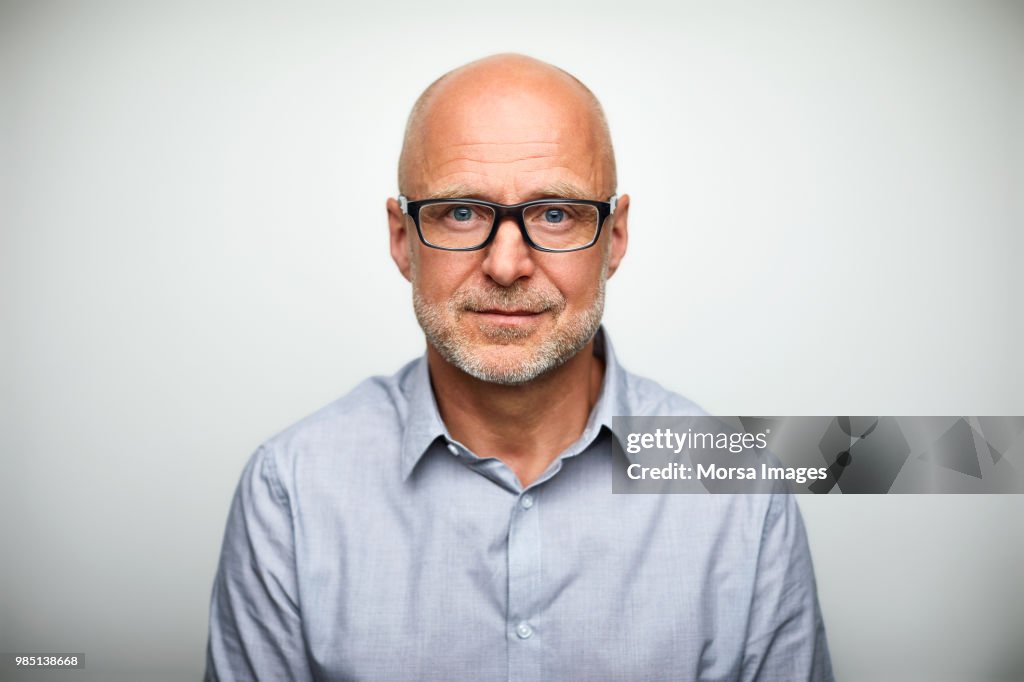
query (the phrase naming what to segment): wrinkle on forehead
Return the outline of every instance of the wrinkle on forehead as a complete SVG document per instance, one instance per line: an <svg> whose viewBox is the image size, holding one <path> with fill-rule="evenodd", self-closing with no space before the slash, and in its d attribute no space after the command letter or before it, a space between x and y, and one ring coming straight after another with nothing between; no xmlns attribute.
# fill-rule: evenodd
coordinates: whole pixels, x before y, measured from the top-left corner
<svg viewBox="0 0 1024 682"><path fill-rule="evenodd" d="M561 151L559 142L474 142L468 143L439 145L431 159L425 159L427 165L440 165L456 159L466 159L499 163L514 162L521 159L538 158L549 158L558 156Z"/></svg>
<svg viewBox="0 0 1024 682"><path fill-rule="evenodd" d="M499 55L475 62L450 72L434 83L421 95L409 118L399 166L399 189L407 195L426 190L426 183L450 184L455 180L433 177L459 159L472 166L476 163L515 166L525 173L542 172L543 159L551 159L551 170L571 157L576 160L576 180L598 182L594 190L611 195L615 188L615 162L606 123L598 101L582 83L556 67L520 55ZM463 168L464 174L482 170Z"/></svg>
<svg viewBox="0 0 1024 682"><path fill-rule="evenodd" d="M601 199L606 184L600 174L600 165L589 156L586 163L575 162L570 164L560 155L541 155L498 161L492 158L479 160L472 157L458 156L442 160L434 159L425 165L415 197L432 196L448 187L458 186L466 189L461 196L481 198L509 204L540 198L559 196L567 198ZM552 191L552 187L573 188L569 193Z"/></svg>

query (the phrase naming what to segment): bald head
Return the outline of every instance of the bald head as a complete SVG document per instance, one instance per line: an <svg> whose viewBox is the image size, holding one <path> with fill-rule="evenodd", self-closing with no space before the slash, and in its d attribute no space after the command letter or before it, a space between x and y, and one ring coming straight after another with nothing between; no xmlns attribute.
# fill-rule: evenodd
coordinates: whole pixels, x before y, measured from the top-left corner
<svg viewBox="0 0 1024 682"><path fill-rule="evenodd" d="M429 192L425 185L425 176L440 169L433 156L440 145L448 152L454 146L463 146L470 155L479 145L504 146L502 153L530 158L546 144L560 143L570 130L593 159L593 190L606 197L614 193L616 185L615 160L608 127L601 105L591 91L571 74L544 62L523 55L499 54L469 63L445 74L429 86L416 101L407 123L399 165L398 179L400 192L419 199Z"/></svg>

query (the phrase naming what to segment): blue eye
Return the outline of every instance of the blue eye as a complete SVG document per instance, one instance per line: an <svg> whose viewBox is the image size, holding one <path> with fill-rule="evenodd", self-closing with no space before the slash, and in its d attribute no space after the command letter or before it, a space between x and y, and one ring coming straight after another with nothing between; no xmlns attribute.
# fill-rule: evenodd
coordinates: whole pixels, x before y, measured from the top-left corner
<svg viewBox="0 0 1024 682"><path fill-rule="evenodd" d="M553 208L545 210L544 216L545 220L550 223L558 223L565 219L565 212L563 209Z"/></svg>
<svg viewBox="0 0 1024 682"><path fill-rule="evenodd" d="M467 221L473 218L473 210L467 207L463 206L454 208L451 213L453 218L458 221Z"/></svg>

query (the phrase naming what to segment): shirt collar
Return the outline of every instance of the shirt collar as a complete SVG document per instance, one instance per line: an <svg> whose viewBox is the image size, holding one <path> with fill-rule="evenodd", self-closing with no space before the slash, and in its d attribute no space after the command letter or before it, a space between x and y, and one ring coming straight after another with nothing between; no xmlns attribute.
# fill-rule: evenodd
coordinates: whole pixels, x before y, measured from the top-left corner
<svg viewBox="0 0 1024 682"><path fill-rule="evenodd" d="M428 448L439 438L452 439L440 416L430 379L427 359L425 354L412 364L402 390L408 402L406 425L401 446L401 463L403 480L407 479ZM597 331L594 341L594 353L605 360L605 372L598 400L592 410L578 444L582 444L581 450L596 438L604 426L611 432L613 416L631 414L625 403L627 395L625 370L619 365L607 332L602 325Z"/></svg>

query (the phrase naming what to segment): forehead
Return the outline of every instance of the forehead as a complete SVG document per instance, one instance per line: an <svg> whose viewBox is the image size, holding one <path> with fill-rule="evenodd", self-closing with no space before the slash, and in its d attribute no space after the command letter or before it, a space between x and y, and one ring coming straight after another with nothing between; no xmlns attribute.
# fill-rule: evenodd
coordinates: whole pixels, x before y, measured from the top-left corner
<svg viewBox="0 0 1024 682"><path fill-rule="evenodd" d="M425 194L438 192L453 184L480 188L480 192L503 197L502 201L521 200L535 188L563 181L578 186L587 194L598 191L603 182L596 116L591 104L577 92L560 84L503 85L499 83L482 83L439 92L423 117L418 158L413 180Z"/></svg>

